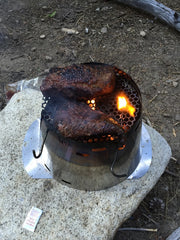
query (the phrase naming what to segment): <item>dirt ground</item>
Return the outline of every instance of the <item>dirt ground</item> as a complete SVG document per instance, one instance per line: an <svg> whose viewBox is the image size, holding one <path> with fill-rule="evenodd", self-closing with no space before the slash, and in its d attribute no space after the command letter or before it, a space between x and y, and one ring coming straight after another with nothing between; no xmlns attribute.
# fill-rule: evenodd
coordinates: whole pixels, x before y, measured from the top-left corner
<svg viewBox="0 0 180 240"><path fill-rule="evenodd" d="M151 16L113 1L97 0L74 0L70 1L64 0L40 0L0 0L0 110L5 106L4 86L9 83L24 79L29 79L47 72L50 67L59 65L63 66L75 63L97 61L115 65L131 75L141 90L143 101L143 119L161 133L171 146L173 156L165 172L152 190L147 196L133 215L120 227L129 227L158 229L157 232L118 231L114 239L152 240L151 239L163 240L175 229L180 225L180 192L179 183L180 163L179 159L180 119L179 103L180 77L180 33L155 19ZM164 4L173 9L180 12L179 0L160 0ZM68 34L62 31L62 27L76 30L78 33ZM140 31L145 31L145 36L140 35Z"/></svg>

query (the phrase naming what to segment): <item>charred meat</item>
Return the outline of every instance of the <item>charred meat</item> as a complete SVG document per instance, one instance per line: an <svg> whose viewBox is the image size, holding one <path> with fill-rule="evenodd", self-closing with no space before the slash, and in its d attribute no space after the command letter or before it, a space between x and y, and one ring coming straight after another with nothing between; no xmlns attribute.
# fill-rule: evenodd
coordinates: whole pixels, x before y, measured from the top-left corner
<svg viewBox="0 0 180 240"><path fill-rule="evenodd" d="M116 74L113 67L109 65L100 63L83 63L85 64L74 65L63 68L58 67L50 69L50 72L47 77L43 81L41 86L41 90L44 96L49 96L53 97L59 94L63 94L65 96L70 98L83 99L87 99L98 96L104 95L110 93L114 90L115 84Z"/></svg>
<svg viewBox="0 0 180 240"><path fill-rule="evenodd" d="M104 114L100 111L93 111L86 103L82 102L71 101L67 101L63 104L59 105L55 115L54 121L54 125L59 132L64 136L72 138L79 138L87 136L98 135L114 134L120 136L124 133L123 129L119 126L117 122Z"/></svg>
<svg viewBox="0 0 180 240"><path fill-rule="evenodd" d="M66 137L74 139L93 136L101 136L110 134L118 136L123 136L124 131L120 125L112 118L99 110L93 109L87 104L88 100L94 98L98 99L99 96L104 96L114 91L116 80L116 76L117 72L115 68L110 65L99 63L83 63L85 64L75 65L63 68L52 68L47 76L42 83L41 90L43 94L48 101L46 108L53 112L52 123L52 127L59 133Z"/></svg>

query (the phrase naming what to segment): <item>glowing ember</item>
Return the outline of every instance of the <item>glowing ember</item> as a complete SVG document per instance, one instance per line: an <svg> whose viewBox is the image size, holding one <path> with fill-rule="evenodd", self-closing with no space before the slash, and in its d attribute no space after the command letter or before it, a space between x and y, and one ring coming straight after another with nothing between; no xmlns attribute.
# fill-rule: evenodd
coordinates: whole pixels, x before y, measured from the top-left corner
<svg viewBox="0 0 180 240"><path fill-rule="evenodd" d="M118 148L118 150L120 150L124 149L126 145L122 145L124 146Z"/></svg>
<svg viewBox="0 0 180 240"><path fill-rule="evenodd" d="M130 116L134 117L134 114L136 110L131 104L129 101L128 97L123 93L122 92L119 96L118 94L117 106L118 110L119 110L129 113Z"/></svg>
<svg viewBox="0 0 180 240"><path fill-rule="evenodd" d="M94 110L95 110L96 105L95 100L96 99L90 99L92 100L88 100L87 103L93 111Z"/></svg>

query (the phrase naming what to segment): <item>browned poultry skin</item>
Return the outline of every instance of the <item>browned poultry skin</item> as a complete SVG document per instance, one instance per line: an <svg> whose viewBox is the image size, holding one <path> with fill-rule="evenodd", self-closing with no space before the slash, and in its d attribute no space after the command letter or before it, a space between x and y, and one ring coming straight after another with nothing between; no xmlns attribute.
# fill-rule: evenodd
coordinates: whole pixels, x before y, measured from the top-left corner
<svg viewBox="0 0 180 240"><path fill-rule="evenodd" d="M47 77L43 81L41 86L41 90L44 96L51 96L59 94L63 94L67 97L79 99L84 99L88 100L90 98L107 94L113 91L115 84L116 75L113 67L109 65L98 63L86 63L78 65L74 65L63 68L57 67L59 68L52 68Z"/></svg>

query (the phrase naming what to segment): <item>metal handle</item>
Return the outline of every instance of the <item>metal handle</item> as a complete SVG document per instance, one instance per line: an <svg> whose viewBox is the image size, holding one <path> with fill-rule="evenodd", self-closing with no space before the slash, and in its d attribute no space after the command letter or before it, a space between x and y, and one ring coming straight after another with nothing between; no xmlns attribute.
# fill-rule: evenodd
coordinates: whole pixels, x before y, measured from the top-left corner
<svg viewBox="0 0 180 240"><path fill-rule="evenodd" d="M35 159L36 157L36 159L40 157L42 154L44 145L49 131L48 129L46 132L46 134L42 144L41 149L38 155L36 153L34 149L33 151L33 155Z"/></svg>
<svg viewBox="0 0 180 240"><path fill-rule="evenodd" d="M118 157L117 159L118 149L115 154L115 156L112 164L110 169L112 174L116 177L120 178L127 177L127 174L123 174L119 175L121 174L116 174L114 171L114 166L117 161Z"/></svg>

